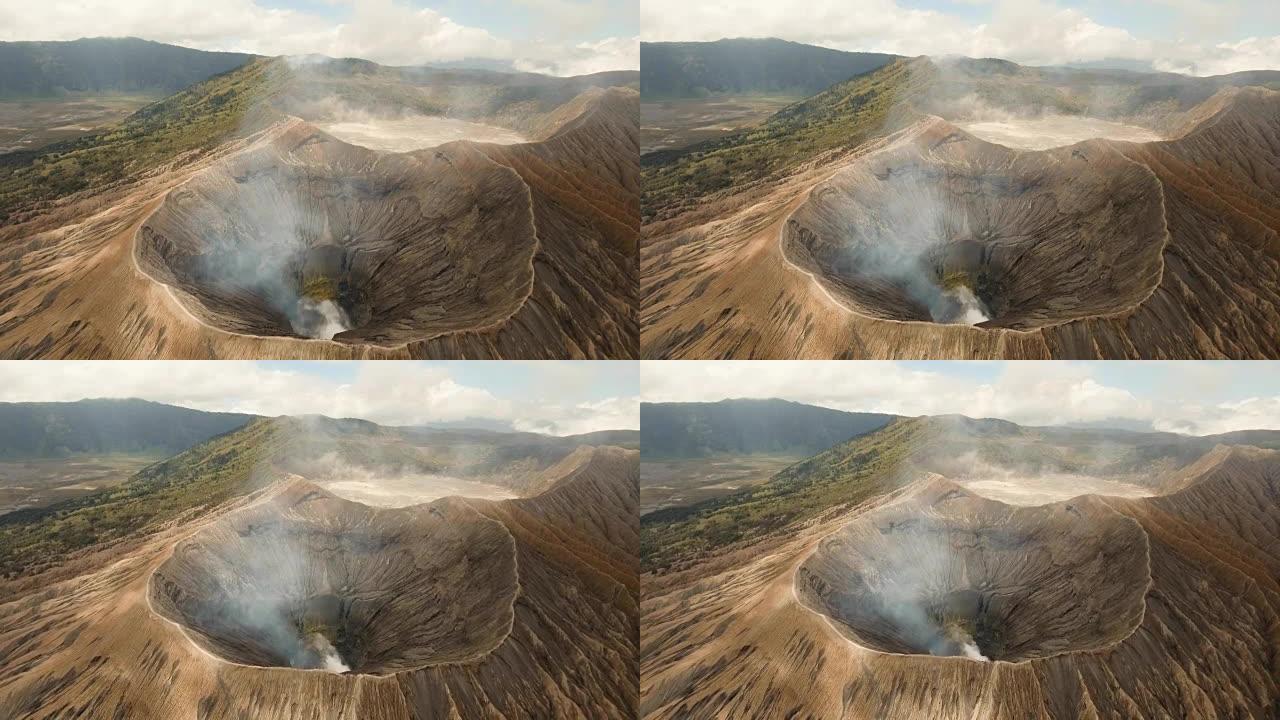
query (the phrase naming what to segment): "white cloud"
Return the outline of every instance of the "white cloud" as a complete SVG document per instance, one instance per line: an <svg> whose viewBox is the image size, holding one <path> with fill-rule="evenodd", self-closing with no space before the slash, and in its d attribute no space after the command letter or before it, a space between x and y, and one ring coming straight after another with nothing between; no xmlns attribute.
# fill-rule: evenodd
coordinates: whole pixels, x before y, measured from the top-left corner
<svg viewBox="0 0 1280 720"><path fill-rule="evenodd" d="M571 47L566 47L544 59L526 58L515 61L514 68L521 71L563 76L585 75L612 70L639 68L639 36L627 38L608 38L595 42L583 42Z"/></svg>
<svg viewBox="0 0 1280 720"><path fill-rule="evenodd" d="M271 416L308 414L363 418L385 425L413 425L481 418L508 421L517 429L563 435L610 429L638 429L638 399L626 394L604 401L575 400L575 390L563 385L556 396L562 400L547 402L542 396L544 375L576 375L581 379L594 370L581 364L538 363L547 366L528 390L515 397L501 397L487 389L458 382L446 367L396 362L360 363L353 379L346 383L329 377L245 362L223 361L130 361L126 362L0 361L0 402L67 401L99 397L134 397L203 410L242 412Z"/></svg>
<svg viewBox="0 0 1280 720"><path fill-rule="evenodd" d="M1258 18L1273 27L1277 16L1273 0L1239 0L1227 3L1208 3L1203 0L1133 0L1181 30L1181 37L1145 36L1139 30L1105 25L1083 11L1052 0L998 0L968 3L990 7L990 17L981 24L955 14L913 7L911 0L863 0L855 12L842 0L812 0L798 13L792 5L765 0L710 0L693 4L681 0L646 0L641 3L641 28L644 41L711 40L727 37L777 37L844 50L888 52L910 56L955 54L976 57L1000 57L1025 64L1040 65L1119 59L1152 62L1157 68L1206 75L1246 69L1280 69L1280 34L1234 40L1223 38L1234 18Z"/></svg>
<svg viewBox="0 0 1280 720"><path fill-rule="evenodd" d="M1184 416L1158 419L1153 422L1157 430L1195 434L1216 434L1244 430L1269 429L1280 429L1280 396L1250 398L1242 401L1226 402L1205 406L1194 405L1186 406Z"/></svg>
<svg viewBox="0 0 1280 720"><path fill-rule="evenodd" d="M1214 367L1215 363L1173 363L1162 368L1164 389L1157 397L1141 394L1099 379L1099 365L1056 362L1003 362L995 380L980 382L958 371L956 364L940 364L936 371L890 362L759 362L642 362L642 400L649 402L708 401L742 397L779 398L850 411L881 412L911 416L948 414L1000 418L1026 425L1057 425L1129 419L1161 430L1204 435L1243 429L1280 429L1280 395L1242 400L1227 400L1227 375L1239 369Z"/></svg>
<svg viewBox="0 0 1280 720"><path fill-rule="evenodd" d="M634 52L627 52L626 39L608 39L571 44L502 38L483 28L465 26L432 9L415 7L405 0L347 0L335 3L348 11L340 24L322 15L297 10L265 7L252 0L55 0L33 4L23 0L0 0L0 40L69 40L84 37L133 36L201 49L248 52L266 55L321 54L336 57L355 57L393 65L416 65L473 58L507 60L557 74L638 68L638 40ZM561 12L584 7L578 3L562 3ZM584 21L580 32L590 31Z"/></svg>

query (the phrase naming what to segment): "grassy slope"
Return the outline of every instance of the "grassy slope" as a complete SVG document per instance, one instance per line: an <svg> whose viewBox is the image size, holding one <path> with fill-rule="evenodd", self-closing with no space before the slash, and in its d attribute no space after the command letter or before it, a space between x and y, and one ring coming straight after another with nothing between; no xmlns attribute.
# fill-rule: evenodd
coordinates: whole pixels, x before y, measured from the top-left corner
<svg viewBox="0 0 1280 720"><path fill-rule="evenodd" d="M241 429L216 438L145 469L120 486L42 508L24 510L0 516L0 579L34 574L57 565L74 552L97 544L143 535L155 525L194 510L212 507L254 488L254 470L270 458L280 442L279 424L272 419L259 419Z"/></svg>
<svg viewBox="0 0 1280 720"><path fill-rule="evenodd" d="M644 192L642 214L645 220L671 216L711 194L729 188L740 190L751 183L781 177L805 161L827 151L855 148L887 126L892 108L932 79L933 65L921 60L898 60L876 71L840 83L806 100L783 109L760 126L738 134L671 153L657 152L644 156Z"/></svg>
<svg viewBox="0 0 1280 720"><path fill-rule="evenodd" d="M853 506L897 487L898 476L895 470L906 460L928 426L922 419L898 419L881 430L841 444L783 470L764 484L722 497L687 506L656 511L642 518L641 552L644 571L666 571L687 564L734 542L757 539L833 508Z"/></svg>
<svg viewBox="0 0 1280 720"><path fill-rule="evenodd" d="M251 109L270 91L272 71L278 61L261 58L140 109L121 123L91 135L29 151L0 156L0 224L18 213L87 188L96 188L136 177L188 152L207 152L246 127Z"/></svg>

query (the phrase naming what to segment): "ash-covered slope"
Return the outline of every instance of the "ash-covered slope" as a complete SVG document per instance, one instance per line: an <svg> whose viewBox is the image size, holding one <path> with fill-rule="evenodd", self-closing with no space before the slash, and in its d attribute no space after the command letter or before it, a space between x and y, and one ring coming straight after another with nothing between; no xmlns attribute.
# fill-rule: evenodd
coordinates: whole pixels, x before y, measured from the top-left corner
<svg viewBox="0 0 1280 720"><path fill-rule="evenodd" d="M636 593L634 528L611 527L635 516L638 452L601 448L581 450L565 463L566 474L538 496L502 502L449 498L401 509L375 509L339 499L296 476L277 475L264 488L156 528L124 552L100 553L84 573L0 602L4 679L0 684L0 712L14 718L88 717L325 718L554 717L631 718L636 696Z"/></svg>
<svg viewBox="0 0 1280 720"><path fill-rule="evenodd" d="M1092 496L1017 508L982 497L945 478L891 462L855 483L876 487L872 496L846 506L835 505L766 537L723 548L673 574L647 575L642 624L642 716L653 718L746 718L750 717L935 718L1271 717L1280 701L1276 659L1280 643L1280 587L1276 575L1280 533L1280 453L1256 448L1219 446L1179 469L1155 471L1151 484L1165 489L1150 498ZM883 450L870 459L865 441L844 454L862 466L885 461Z"/></svg>
<svg viewBox="0 0 1280 720"><path fill-rule="evenodd" d="M1085 113L1134 122L1162 118L1169 140L1140 143L1096 139L1042 151L1020 150L985 141L926 111L964 113L963 94L976 86L950 83L946 68L917 60L894 65L818 96L770 121L783 133L853 138L857 147L834 145L741 190L752 203L715 201L652 225L644 256L643 353L651 357L1020 358L1280 358L1277 306L1280 185L1273 170L1280 165L1280 93L1262 88L1224 87L1197 106L1184 103L1226 83L1189 83L1162 89L1118 82L1115 100L1082 109L1072 104L1093 85L1059 87L1053 73L1021 69L982 80L1005 92L992 105L1041 102L1040 111ZM712 154L746 157L767 151L742 140ZM726 213L711 223L715 206Z"/></svg>

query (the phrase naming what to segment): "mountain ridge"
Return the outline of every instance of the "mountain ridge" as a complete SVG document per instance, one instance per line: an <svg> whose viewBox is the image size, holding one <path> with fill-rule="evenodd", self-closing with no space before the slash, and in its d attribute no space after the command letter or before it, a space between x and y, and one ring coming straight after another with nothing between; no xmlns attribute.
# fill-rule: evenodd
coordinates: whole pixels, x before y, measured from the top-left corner
<svg viewBox="0 0 1280 720"><path fill-rule="evenodd" d="M132 37L120 38L95 37L68 41L16 41L0 42L0 97L54 97L69 93L173 93L214 76L238 68L258 56L245 53L206 51Z"/></svg>

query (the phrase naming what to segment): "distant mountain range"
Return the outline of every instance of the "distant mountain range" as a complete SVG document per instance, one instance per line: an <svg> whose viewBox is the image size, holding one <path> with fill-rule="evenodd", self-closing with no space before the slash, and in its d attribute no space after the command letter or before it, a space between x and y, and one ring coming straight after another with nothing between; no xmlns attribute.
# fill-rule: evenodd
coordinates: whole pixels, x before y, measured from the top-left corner
<svg viewBox="0 0 1280 720"><path fill-rule="evenodd" d="M873 413L851 413L776 399L734 399L710 403L642 403L641 408L641 447L644 460L690 458L720 455L784 454L808 456L857 436L882 428L896 416Z"/></svg>
<svg viewBox="0 0 1280 720"><path fill-rule="evenodd" d="M0 459L35 459L90 454L153 452L166 455L182 451L216 436L244 426L255 416L245 414L206 412L134 399L93 399L66 403L0 403Z"/></svg>
<svg viewBox="0 0 1280 720"><path fill-rule="evenodd" d="M134 38L93 38L71 41L0 42L0 97L29 97L54 96L70 93L141 93L170 94L213 76L237 68L256 56L243 53L209 52Z"/></svg>
<svg viewBox="0 0 1280 720"><path fill-rule="evenodd" d="M665 42L641 44L641 92L643 100L741 94L808 96L834 84L884 66L899 56L877 53L846 52L770 38L766 39L726 39L713 42Z"/></svg>

